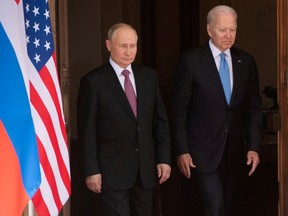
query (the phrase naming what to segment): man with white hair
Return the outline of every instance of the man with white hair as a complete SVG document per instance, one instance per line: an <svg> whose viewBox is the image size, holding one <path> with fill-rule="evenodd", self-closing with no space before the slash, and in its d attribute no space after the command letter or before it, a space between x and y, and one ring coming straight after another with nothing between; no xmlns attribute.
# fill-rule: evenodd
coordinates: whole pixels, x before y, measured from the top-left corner
<svg viewBox="0 0 288 216"><path fill-rule="evenodd" d="M237 191L240 182L241 172L243 165L243 152L247 149L247 165L251 166L249 175L253 174L260 161L258 151L262 135L262 121L261 100L259 92L259 84L257 67L254 58L247 53L233 46L236 38L237 26L237 14L233 8L225 5L219 5L210 10L207 16L207 30L210 40L199 48L187 51L180 59L175 76L175 88L172 111L172 131L177 153L177 161L179 169L185 177L190 178L192 170L200 194L204 201L205 211L205 216L233 216L235 208ZM245 143L247 148L243 148Z"/></svg>

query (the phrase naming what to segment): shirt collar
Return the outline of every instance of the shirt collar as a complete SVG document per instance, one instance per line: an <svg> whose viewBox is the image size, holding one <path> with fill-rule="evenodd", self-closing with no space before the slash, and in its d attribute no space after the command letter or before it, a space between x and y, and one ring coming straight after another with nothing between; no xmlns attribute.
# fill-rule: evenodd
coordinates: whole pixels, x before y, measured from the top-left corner
<svg viewBox="0 0 288 216"><path fill-rule="evenodd" d="M209 45L213 56L214 58L218 56L222 53L212 42L210 38L209 43ZM231 52L230 49L226 49L224 53L229 57L231 56Z"/></svg>
<svg viewBox="0 0 288 216"><path fill-rule="evenodd" d="M132 75L133 73L132 68L130 63L130 66L129 64L127 68L123 68L118 65L118 64L113 61L111 57L110 56L109 61L110 63L117 75L118 76L120 76L122 72L124 69L128 70Z"/></svg>

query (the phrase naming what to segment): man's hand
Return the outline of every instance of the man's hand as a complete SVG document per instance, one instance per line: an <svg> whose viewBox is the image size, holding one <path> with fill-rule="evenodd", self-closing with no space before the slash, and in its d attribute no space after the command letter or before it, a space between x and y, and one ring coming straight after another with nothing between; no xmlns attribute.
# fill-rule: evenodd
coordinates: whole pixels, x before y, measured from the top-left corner
<svg viewBox="0 0 288 216"><path fill-rule="evenodd" d="M159 181L160 184L164 183L167 179L169 179L171 171L171 167L167 164L158 164L157 166L157 170Z"/></svg>
<svg viewBox="0 0 288 216"><path fill-rule="evenodd" d="M247 165L251 165L252 162L252 166L249 172L249 176L251 176L253 174L257 167L260 162L260 159L258 153L255 151L248 151L247 156Z"/></svg>
<svg viewBox="0 0 288 216"><path fill-rule="evenodd" d="M196 167L193 162L192 158L189 153L184 154L180 155L177 158L177 163L178 167L183 175L187 178L190 178L191 177L191 173L190 168L196 168Z"/></svg>
<svg viewBox="0 0 288 216"><path fill-rule="evenodd" d="M101 193L102 183L102 178L101 174L95 174L97 175L87 176L86 179L86 186L92 191L96 193Z"/></svg>

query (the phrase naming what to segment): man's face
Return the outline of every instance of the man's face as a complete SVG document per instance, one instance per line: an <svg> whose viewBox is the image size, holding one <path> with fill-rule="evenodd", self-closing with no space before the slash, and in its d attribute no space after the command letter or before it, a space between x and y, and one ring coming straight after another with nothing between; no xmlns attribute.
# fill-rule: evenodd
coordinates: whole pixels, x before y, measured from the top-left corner
<svg viewBox="0 0 288 216"><path fill-rule="evenodd" d="M121 67L125 68L134 61L135 58L137 53L137 42L138 38L134 30L131 29L126 27L122 27L122 28L117 29L114 33L111 39L112 40L106 40L106 46L110 53L112 60Z"/></svg>
<svg viewBox="0 0 288 216"><path fill-rule="evenodd" d="M219 14L215 16L215 18L212 23L207 25L207 31L210 37L212 42L219 50L223 52L226 50L231 48L235 42L236 36L237 25L235 16L232 14Z"/></svg>

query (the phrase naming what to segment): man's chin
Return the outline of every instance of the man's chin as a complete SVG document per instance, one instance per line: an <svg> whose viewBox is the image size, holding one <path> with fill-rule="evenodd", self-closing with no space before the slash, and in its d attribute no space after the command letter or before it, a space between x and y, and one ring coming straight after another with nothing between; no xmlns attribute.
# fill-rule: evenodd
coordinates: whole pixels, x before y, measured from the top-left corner
<svg viewBox="0 0 288 216"><path fill-rule="evenodd" d="M222 46L226 51L226 49L230 49L232 47L233 43L226 43L222 44Z"/></svg>

